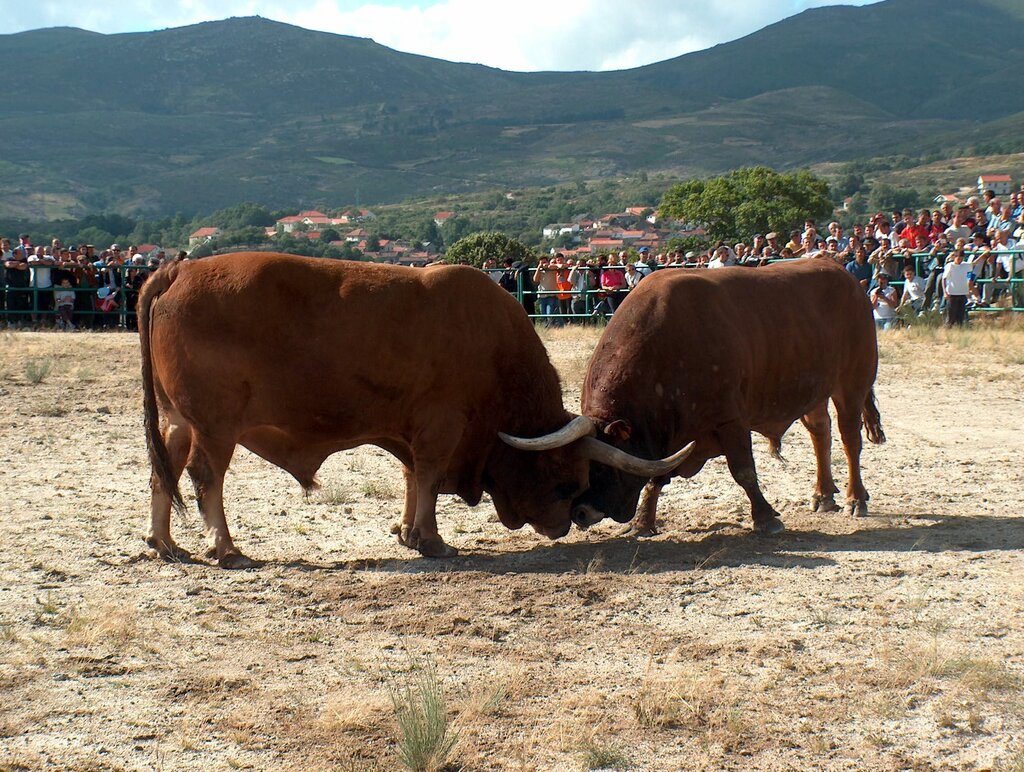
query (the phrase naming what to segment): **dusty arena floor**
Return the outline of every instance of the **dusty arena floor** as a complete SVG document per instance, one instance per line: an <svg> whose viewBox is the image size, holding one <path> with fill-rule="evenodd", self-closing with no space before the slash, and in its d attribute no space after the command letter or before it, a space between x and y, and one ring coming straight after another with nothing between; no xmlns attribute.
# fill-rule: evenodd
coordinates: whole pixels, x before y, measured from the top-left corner
<svg viewBox="0 0 1024 772"><path fill-rule="evenodd" d="M434 669L457 735L450 769L1024 769L1024 518L1024 330L978 329L965 332L914 330L883 335L878 397L889 444L867 447L863 463L873 511L865 521L808 511L814 469L809 442L799 425L786 436L785 467L755 441L764 493L782 513L788 530L776 539L751 535L744 496L719 459L694 479L667 487L658 512L664 531L651 541L620 538L613 523L551 543L526 530L512 533L495 523L488 502L474 509L445 496L438 515L442 533L463 554L442 562L415 557L388 533L400 507L401 475L397 463L373 447L336 455L321 470L322 491L306 500L288 475L241 450L226 483L228 517L241 550L267 563L258 570L231 572L201 563L172 565L147 558L141 538L148 511L148 470L141 427L137 337L130 334L19 334L0 337L0 769L398 769L400 751L394 701ZM595 334L561 330L545 336L574 408ZM201 555L200 519L195 511L173 525L180 544ZM845 464L835 441L836 480L845 485Z"/></svg>

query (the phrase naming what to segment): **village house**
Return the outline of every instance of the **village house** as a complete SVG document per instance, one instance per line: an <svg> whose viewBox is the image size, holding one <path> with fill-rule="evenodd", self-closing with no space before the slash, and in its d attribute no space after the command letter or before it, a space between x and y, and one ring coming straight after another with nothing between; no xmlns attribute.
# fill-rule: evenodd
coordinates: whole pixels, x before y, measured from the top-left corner
<svg viewBox="0 0 1024 772"><path fill-rule="evenodd" d="M447 222L457 216L455 212L447 211L436 212L433 218L433 221L437 227L441 227Z"/></svg>
<svg viewBox="0 0 1024 772"><path fill-rule="evenodd" d="M544 238L556 238L563 235L577 236L580 232L580 225L576 223L558 223L548 225L543 228L542 233Z"/></svg>
<svg viewBox="0 0 1024 772"><path fill-rule="evenodd" d="M979 175L977 182L979 194L983 194L986 190L992 190L996 196L1003 196L1008 195L1011 191L1011 179L1010 175L1002 174Z"/></svg>
<svg viewBox="0 0 1024 772"><path fill-rule="evenodd" d="M190 249L195 246L212 240L219 236L221 232L219 228L213 227L203 227L190 234L189 239L189 245Z"/></svg>

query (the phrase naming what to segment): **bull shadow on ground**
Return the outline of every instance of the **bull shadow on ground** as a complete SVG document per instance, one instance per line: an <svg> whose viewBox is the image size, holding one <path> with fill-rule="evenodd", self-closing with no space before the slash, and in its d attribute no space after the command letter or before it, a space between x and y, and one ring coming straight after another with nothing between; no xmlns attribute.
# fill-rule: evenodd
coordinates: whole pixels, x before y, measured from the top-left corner
<svg viewBox="0 0 1024 772"><path fill-rule="evenodd" d="M413 574L475 572L492 574L633 573L646 574L726 567L754 566L813 569L838 564L832 554L856 552L1004 552L1024 549L1024 520L1016 517L919 514L875 515L859 522L864 526L846 533L832 533L795 526L777 536L762 536L734 523L718 523L701 532L671 530L653 539L636 539L604 529L586 541L562 542L537 541L536 546L518 552L466 549L456 558L437 560L418 557L362 560L355 559L319 564L304 561L284 562L276 565L307 570L362 570Z"/></svg>

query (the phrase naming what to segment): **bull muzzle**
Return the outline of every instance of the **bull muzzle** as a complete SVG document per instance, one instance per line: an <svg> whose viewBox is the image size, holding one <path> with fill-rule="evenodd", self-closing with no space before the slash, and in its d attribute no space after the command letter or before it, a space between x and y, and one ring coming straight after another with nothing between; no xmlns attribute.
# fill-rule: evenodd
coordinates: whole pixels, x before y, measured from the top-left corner
<svg viewBox="0 0 1024 772"><path fill-rule="evenodd" d="M572 516L572 520L575 525L581 529L585 530L591 526L596 524L605 518L604 513L587 504L580 504L573 509Z"/></svg>

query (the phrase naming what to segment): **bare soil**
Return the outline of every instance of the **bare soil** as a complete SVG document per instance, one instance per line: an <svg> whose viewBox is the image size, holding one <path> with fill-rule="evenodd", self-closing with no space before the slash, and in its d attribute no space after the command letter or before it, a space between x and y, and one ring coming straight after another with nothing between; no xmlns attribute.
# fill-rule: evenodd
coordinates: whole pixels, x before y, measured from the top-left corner
<svg viewBox="0 0 1024 772"><path fill-rule="evenodd" d="M872 507L868 519L813 514L807 507L814 476L810 443L799 425L785 439L786 466L770 458L760 437L755 450L765 494L780 511L789 530L774 539L751 534L746 499L718 460L695 478L666 487L659 512L663 533L648 541L622 537L611 523L551 543L528 531L508 532L496 522L488 501L472 509L446 496L438 513L443 536L463 554L434 562L401 548L388 531L401 507L399 464L374 447L336 455L321 470L322 491L306 499L288 475L240 449L227 480L227 511L238 545L264 567L233 573L204 563L172 564L148 558L141 538L148 513L148 467L142 434L137 339L134 335L27 333L0 337L0 769L398 769L398 733L391 695L427 664L435 666L458 737L450 765L466 769L935 769L1024 768L1024 651L1021 495L1024 491L1024 331L983 329L962 332L915 330L884 334L878 396L889 443L866 448L863 464ZM579 388L596 334L577 330L545 334L571 407L579 404ZM202 555L201 520L195 511L174 523L179 544ZM845 485L845 462L835 441L836 480Z"/></svg>

